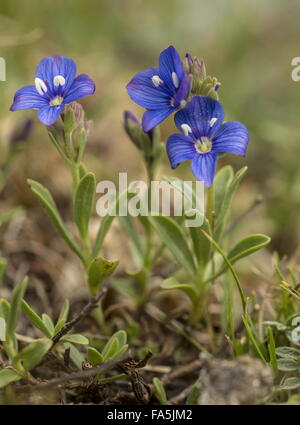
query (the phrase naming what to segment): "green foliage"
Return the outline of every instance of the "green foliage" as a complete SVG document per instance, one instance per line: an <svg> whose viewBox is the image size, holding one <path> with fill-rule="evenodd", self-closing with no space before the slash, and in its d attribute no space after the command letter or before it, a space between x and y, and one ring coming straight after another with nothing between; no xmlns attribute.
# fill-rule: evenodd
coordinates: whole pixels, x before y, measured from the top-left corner
<svg viewBox="0 0 300 425"><path fill-rule="evenodd" d="M96 185L95 175L92 173L87 173L80 181L75 193L74 212L74 218L83 239L84 241L88 235L88 227L92 212L93 209Z"/></svg>
<svg viewBox="0 0 300 425"><path fill-rule="evenodd" d="M157 377L154 377L153 380L153 386L155 394L159 401L161 405L167 405L168 403L166 393L162 383Z"/></svg>
<svg viewBox="0 0 300 425"><path fill-rule="evenodd" d="M79 247L75 241L72 235L65 226L61 217L58 211L54 200L52 196L48 190L39 183L28 178L28 182L32 191L46 211L53 224L59 233L68 245L79 258L84 262L84 257Z"/></svg>
<svg viewBox="0 0 300 425"><path fill-rule="evenodd" d="M102 257L98 257L91 262L88 271L88 282L90 290L92 295L97 295L101 288L103 281L113 273L119 263L118 261L112 262L107 260Z"/></svg>

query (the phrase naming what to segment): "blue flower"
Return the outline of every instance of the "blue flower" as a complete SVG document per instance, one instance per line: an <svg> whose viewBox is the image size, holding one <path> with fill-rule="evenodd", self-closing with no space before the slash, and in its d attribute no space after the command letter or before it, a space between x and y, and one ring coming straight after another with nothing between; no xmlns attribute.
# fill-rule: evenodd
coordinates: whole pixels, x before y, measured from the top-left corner
<svg viewBox="0 0 300 425"><path fill-rule="evenodd" d="M193 173L198 180L203 181L205 186L211 186L215 173L218 155L222 153L231 153L236 155L245 156L249 138L248 130L243 124L234 121L230 121L223 124L224 116L224 111L222 105L217 101L209 97L203 96L194 96L187 106L175 114L175 123L177 127L183 134L174 134L170 136L167 142L167 152L171 166L174 170L181 163L187 160L191 160L191 166Z"/></svg>
<svg viewBox="0 0 300 425"><path fill-rule="evenodd" d="M62 56L56 55L44 58L38 65L35 77L35 85L26 86L18 90L15 94L13 103L10 109L12 111L27 109L38 109L38 117L41 122L46 125L52 125L63 111L65 105L74 101L79 98L93 94L95 90L95 84L87 75L81 74L76 77L76 65L73 60Z"/></svg>
<svg viewBox="0 0 300 425"><path fill-rule="evenodd" d="M160 123L176 110L185 104L185 100L189 94L190 88L190 78L185 72L179 54L173 46L170 46L159 55L159 68L152 68L138 74L129 82L126 88L131 99L141 106L147 109L143 117L142 125L145 132L149 131Z"/></svg>

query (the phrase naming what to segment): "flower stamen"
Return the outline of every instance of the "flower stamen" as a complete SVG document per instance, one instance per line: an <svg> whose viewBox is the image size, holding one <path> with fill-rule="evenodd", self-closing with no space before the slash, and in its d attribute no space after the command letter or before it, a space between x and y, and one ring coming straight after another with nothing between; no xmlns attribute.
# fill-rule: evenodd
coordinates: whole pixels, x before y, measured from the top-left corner
<svg viewBox="0 0 300 425"><path fill-rule="evenodd" d="M196 151L201 154L207 153L211 151L212 147L212 144L208 137L201 137L199 141L198 139L195 144Z"/></svg>
<svg viewBox="0 0 300 425"><path fill-rule="evenodd" d="M154 84L155 87L158 87L163 84L163 80L157 75L153 75L151 79L153 84Z"/></svg>
<svg viewBox="0 0 300 425"><path fill-rule="evenodd" d="M50 106L54 106L61 105L63 101L63 97L59 96L57 96L53 98L50 102Z"/></svg>
<svg viewBox="0 0 300 425"><path fill-rule="evenodd" d="M179 87L179 80L177 75L176 72L172 72L172 81L176 89L177 88Z"/></svg>
<svg viewBox="0 0 300 425"><path fill-rule="evenodd" d="M35 85L37 92L41 95L45 95L43 94L47 92L47 87L44 81L41 79L37 77L36 79L35 77Z"/></svg>
<svg viewBox="0 0 300 425"><path fill-rule="evenodd" d="M58 87L60 84L61 86L65 85L66 81L64 77L62 75L58 75L56 76L55 76L53 80L54 86Z"/></svg>
<svg viewBox="0 0 300 425"><path fill-rule="evenodd" d="M212 127L218 119L216 118L212 118L209 123L210 127Z"/></svg>
<svg viewBox="0 0 300 425"><path fill-rule="evenodd" d="M192 132L192 131L191 127L187 124L183 124L182 123L181 128L185 136L188 136L190 132L191 134Z"/></svg>

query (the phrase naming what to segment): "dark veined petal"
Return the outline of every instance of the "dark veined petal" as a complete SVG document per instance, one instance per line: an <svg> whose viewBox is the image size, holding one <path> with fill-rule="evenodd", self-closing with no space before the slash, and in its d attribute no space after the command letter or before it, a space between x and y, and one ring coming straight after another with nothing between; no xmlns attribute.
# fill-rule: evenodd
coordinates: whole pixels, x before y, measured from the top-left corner
<svg viewBox="0 0 300 425"><path fill-rule="evenodd" d="M38 109L48 104L47 98L40 95L36 90L35 86L25 86L17 91L15 94L13 103L9 110L13 111L27 109Z"/></svg>
<svg viewBox="0 0 300 425"><path fill-rule="evenodd" d="M159 70L160 76L164 82L165 82L172 93L176 92L182 79L185 75L181 59L177 51L173 46L169 46L168 48L163 51L160 55L159 60Z"/></svg>
<svg viewBox="0 0 300 425"><path fill-rule="evenodd" d="M161 85L155 86L152 80L152 76L159 76L159 72L157 68L152 68L135 75L132 79L126 86L127 92L131 99L139 105L147 109L160 109L170 106L170 98L171 96L164 82Z"/></svg>
<svg viewBox="0 0 300 425"><path fill-rule="evenodd" d="M163 121L164 120L170 115L171 115L174 110L174 108L172 108L168 107L168 108L152 110L149 110L144 113L142 120L142 125L144 132L148 132Z"/></svg>
<svg viewBox="0 0 300 425"><path fill-rule="evenodd" d="M179 88L174 97L174 99L173 103L176 108L180 106L181 102L187 98L189 94L190 90L190 84L191 86L190 77L186 74L185 74L181 81Z"/></svg>
<svg viewBox="0 0 300 425"><path fill-rule="evenodd" d="M95 84L93 80L85 74L80 74L80 75L76 77L66 95L64 99L64 103L69 103L76 100L76 99L84 97L93 94L95 90Z"/></svg>
<svg viewBox="0 0 300 425"><path fill-rule="evenodd" d="M178 129L182 132L182 124L188 124L192 131L192 137L196 140L202 136L211 137L220 127L224 119L224 111L221 103L209 97L203 96L194 96L190 102L175 115L175 123Z"/></svg>
<svg viewBox="0 0 300 425"><path fill-rule="evenodd" d="M50 106L45 106L38 110L38 117L39 119L43 124L48 126L54 124L57 119L62 112L64 108L64 104L60 104L62 105Z"/></svg>
<svg viewBox="0 0 300 425"><path fill-rule="evenodd" d="M249 139L249 134L247 129L244 125L239 122L234 121L230 121L223 124L215 135L212 141L212 151L221 153L222 152L226 152L231 153L236 155L245 156Z"/></svg>
<svg viewBox="0 0 300 425"><path fill-rule="evenodd" d="M178 165L184 161L192 159L197 153L195 149L195 145L193 141L189 137L178 134L172 134L168 139L166 147L168 156L172 169L175 169Z"/></svg>
<svg viewBox="0 0 300 425"><path fill-rule="evenodd" d="M216 163L218 155L215 153L210 152L208 153L200 154L196 154L191 161L191 165L193 173L198 180L203 182L205 186L210 187L212 184L214 178L216 167Z"/></svg>
<svg viewBox="0 0 300 425"><path fill-rule="evenodd" d="M76 64L72 59L57 55L47 57L42 60L37 67L36 76L45 82L50 89L51 94L65 94L73 83L76 73ZM54 78L59 75L65 78L65 84L62 86L54 86Z"/></svg>

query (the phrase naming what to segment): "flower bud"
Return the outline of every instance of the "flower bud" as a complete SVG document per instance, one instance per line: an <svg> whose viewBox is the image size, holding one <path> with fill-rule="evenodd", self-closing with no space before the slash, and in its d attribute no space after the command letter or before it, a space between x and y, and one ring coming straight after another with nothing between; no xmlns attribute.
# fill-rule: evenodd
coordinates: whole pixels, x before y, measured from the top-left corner
<svg viewBox="0 0 300 425"><path fill-rule="evenodd" d="M191 75L192 83L191 95L202 95L211 97L218 100L219 96L218 97L217 91L221 85L215 77L207 76L205 64L203 60L200 60L196 57L192 58L190 54L186 54L185 59L184 66L187 73Z"/></svg>

